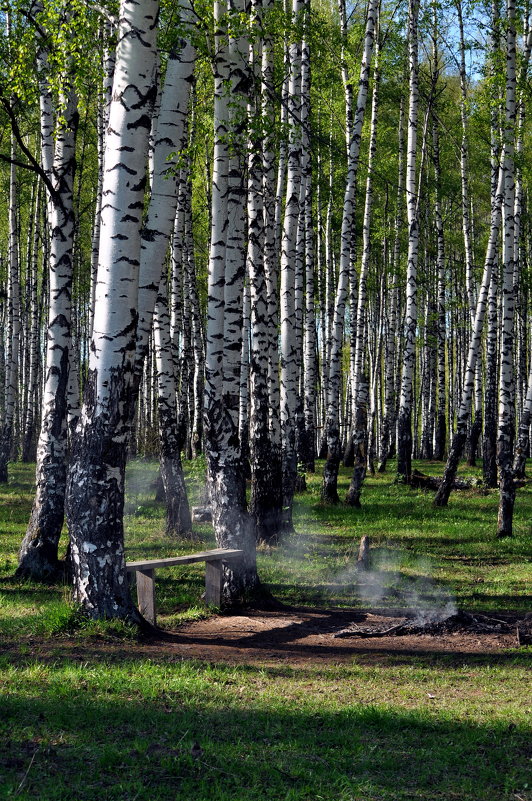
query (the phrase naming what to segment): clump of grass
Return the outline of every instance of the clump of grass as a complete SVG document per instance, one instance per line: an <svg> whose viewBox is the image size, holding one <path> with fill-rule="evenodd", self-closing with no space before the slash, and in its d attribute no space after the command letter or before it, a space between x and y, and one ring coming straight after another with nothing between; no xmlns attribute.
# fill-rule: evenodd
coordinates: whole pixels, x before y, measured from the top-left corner
<svg viewBox="0 0 532 801"><path fill-rule="evenodd" d="M176 628L182 623L202 620L211 616L214 610L214 607L208 607L195 605L177 611L174 613L161 616L164 621L164 626L169 629Z"/></svg>
<svg viewBox="0 0 532 801"><path fill-rule="evenodd" d="M64 634L72 634L81 629L84 623L84 618L79 607L66 601L53 601L43 608L41 615L37 617L34 623L34 632L37 634L43 634L49 636Z"/></svg>
<svg viewBox="0 0 532 801"><path fill-rule="evenodd" d="M67 600L52 601L41 609L41 614L36 616L31 625L33 634L51 637L65 635L75 635L82 638L94 637L131 640L138 638L138 630L135 625L126 621L110 619L106 620L92 620L85 615L79 606Z"/></svg>

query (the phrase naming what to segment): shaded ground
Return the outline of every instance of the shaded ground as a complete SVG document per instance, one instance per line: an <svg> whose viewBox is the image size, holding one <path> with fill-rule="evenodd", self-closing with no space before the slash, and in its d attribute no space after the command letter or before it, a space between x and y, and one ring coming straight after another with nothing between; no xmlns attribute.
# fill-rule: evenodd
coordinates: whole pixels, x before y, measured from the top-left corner
<svg viewBox="0 0 532 801"><path fill-rule="evenodd" d="M503 656L504 651L517 647L515 625L521 617L509 612L499 612L496 616L511 624L511 633L478 633L458 631L435 635L425 634L359 638L355 637L339 638L334 635L351 626L374 626L379 629L386 629L404 621L405 610L376 610L372 611L298 608L291 607L278 611L247 610L242 614L213 616L208 619L184 624L177 631L165 634L163 638L127 643L92 639L86 643L65 639L43 640L32 638L28 643L33 656L41 658L53 657L86 658L89 651L101 656L140 656L157 660L197 660L218 663L308 666L347 663L354 660L375 661L409 655L467 656L482 655Z"/></svg>

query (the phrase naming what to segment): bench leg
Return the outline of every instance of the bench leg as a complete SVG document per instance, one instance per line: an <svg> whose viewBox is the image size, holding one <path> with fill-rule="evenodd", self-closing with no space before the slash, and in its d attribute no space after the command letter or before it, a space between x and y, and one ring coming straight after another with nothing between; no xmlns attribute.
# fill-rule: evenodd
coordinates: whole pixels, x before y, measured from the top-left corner
<svg viewBox="0 0 532 801"><path fill-rule="evenodd" d="M208 605L213 605L217 607L221 606L222 583L223 573L223 565L221 560L206 561L205 588L206 586L205 600Z"/></svg>
<svg viewBox="0 0 532 801"><path fill-rule="evenodd" d="M155 625L156 621L155 592L154 569L136 570L137 595L139 611L147 621Z"/></svg>

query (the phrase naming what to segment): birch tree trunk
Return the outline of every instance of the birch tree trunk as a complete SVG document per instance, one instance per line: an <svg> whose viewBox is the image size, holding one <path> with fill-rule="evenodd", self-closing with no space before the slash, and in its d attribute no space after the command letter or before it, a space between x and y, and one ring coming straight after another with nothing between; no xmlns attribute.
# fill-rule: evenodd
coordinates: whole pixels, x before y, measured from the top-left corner
<svg viewBox="0 0 532 801"><path fill-rule="evenodd" d="M138 310L139 315L136 346L135 369L135 386L129 411L132 417L143 365L148 350L149 338L157 294L176 215L179 180L177 161L186 141L186 126L196 53L190 41L191 10L188 3L183 3L180 21L185 35L179 38L169 55L164 82L159 95L159 104L156 129L152 121L151 178L151 195L145 222L141 232L141 253L139 275ZM168 534L189 537L191 532L191 521L180 455L183 444L182 429L184 421L177 422L175 372L170 373L166 360L166 315L161 297L159 301L158 343L156 350L159 365L164 366L164 377L157 375L158 391L159 428L161 473L165 496ZM186 273L182 258L179 268ZM180 410L182 415L186 409L182 403ZM180 241L181 251L186 250ZM174 380L173 391L169 386ZM167 358L173 358L171 350Z"/></svg>
<svg viewBox="0 0 532 801"><path fill-rule="evenodd" d="M180 452L182 444L177 403L176 385L170 333L170 317L168 307L166 275L163 275L154 313L154 343L157 377L157 403L160 441L160 471L166 499L166 533L171 536L179 536L192 539L192 524L183 473Z"/></svg>
<svg viewBox="0 0 532 801"><path fill-rule="evenodd" d="M439 144L439 122L434 119L433 136L433 157L436 189L435 204L435 220L437 243L437 406L434 451L434 459L441 461L444 457L447 435L446 400L446 321L445 268L445 244L440 195L441 189L440 149Z"/></svg>
<svg viewBox="0 0 532 801"><path fill-rule="evenodd" d="M515 274L515 167L514 162L516 106L516 55L515 0L506 0L507 27L506 40L506 88L503 173L504 177L504 215L502 297L502 328L500 344L499 409L497 438L497 460L499 472L499 488L500 492L497 537L513 536L513 510L515 498L515 488L513 470L513 450L515 431L515 387L514 362Z"/></svg>
<svg viewBox="0 0 532 801"><path fill-rule="evenodd" d="M301 175L302 146L300 124L301 102L301 42L298 38L297 26L301 24L304 7L304 0L293 0L292 11L293 36L297 38L289 46L290 78L288 92L288 119L289 131L286 197L281 247L280 306L281 343L280 358L280 398L282 445L282 529L289 534L293 530L292 508L297 470L296 419L299 384L299 366L300 354L297 349L298 333L296 306L296 273L298 228L300 219Z"/></svg>
<svg viewBox="0 0 532 801"><path fill-rule="evenodd" d="M249 414L250 392L249 382L250 376L250 341L251 323L250 292L249 283L245 283L243 294L242 325L242 340L240 374L239 403L239 421L238 425L240 446L244 472L247 478L250 478L249 467L249 427L250 423Z"/></svg>
<svg viewBox="0 0 532 801"><path fill-rule="evenodd" d="M264 267L267 297L268 365L267 381L269 410L268 421L270 446L269 517L271 535L276 538L281 530L282 494L282 472L280 406L280 384L278 346L279 302L278 293L279 273L281 206L285 176L286 142L281 138L279 157L279 187L276 193L274 110L275 93L274 74L274 48L272 36L264 36L262 48L262 67L261 80L262 102L261 107L264 135L263 159L262 164L264 231ZM288 110L284 90L288 78L287 74L283 83L283 97L281 109L281 121L285 121ZM273 11L275 0L263 0L263 7L266 13Z"/></svg>
<svg viewBox="0 0 532 801"><path fill-rule="evenodd" d="M88 374L80 423L73 446L67 492L67 514L70 533L75 599L88 616L141 620L133 605L126 577L123 534L123 513L126 452L131 422L129 402L133 382L141 241L140 236L146 177L146 162L151 115L155 98L154 74L159 6L157 0L146 0L140 5L129 0L122 0L115 70L104 166L100 245L94 323Z"/></svg>
<svg viewBox="0 0 532 801"><path fill-rule="evenodd" d="M391 448L395 441L396 397L396 373L398 294L398 276L400 252L400 231L402 226L404 194L405 193L404 180L404 101L402 97L400 101L398 136L398 171L397 192L391 273L388 290L389 294L390 310L386 339L385 362L385 412L381 431L380 454L378 472L384 472Z"/></svg>
<svg viewBox="0 0 532 801"><path fill-rule="evenodd" d="M515 479L525 479L526 458L530 448L530 437L529 435L532 418L532 359L530 363L527 392L522 411L518 429L513 468Z"/></svg>
<svg viewBox="0 0 532 801"><path fill-rule="evenodd" d="M245 484L238 434L240 356L242 343L242 293L245 268L245 194L246 121L248 98L253 83L249 68L247 38L243 29L239 35L228 36L228 11L240 17L242 26L247 23L248 6L241 0L226 3L215 1L216 46L215 51L214 146L211 243L209 261L205 376L205 431L209 486L215 536L219 547L240 548L245 552L240 563L224 570L223 597L226 604L235 604L258 589L255 543L246 509Z"/></svg>
<svg viewBox="0 0 532 801"><path fill-rule="evenodd" d="M20 286L19 245L17 211L17 174L14 162L16 156L14 135L11 137L11 160L9 186L9 242L8 265L7 298L7 314L8 318L7 349L5 367L5 394L3 426L0 430L0 483L8 483L8 463L12 452L18 388L21 327L20 312Z"/></svg>
<svg viewBox="0 0 532 801"><path fill-rule="evenodd" d="M492 205L490 235L487 248L482 281L478 297L474 324L470 342L464 378L461 402L457 418L457 427L448 456L443 478L434 500L435 506L446 506L449 497L466 440L467 434L467 424L470 414L471 400L474 387L477 361L481 346L482 329L487 305L492 272L496 257L501 220L501 208L503 200L503 181L504 173L501 169L496 195Z"/></svg>
<svg viewBox="0 0 532 801"><path fill-rule="evenodd" d="M367 282L370 264L371 248L371 226L373 195L373 172L376 150L377 122L378 113L379 67L378 17L377 10L377 41L375 47L371 122L363 226L363 240L358 292L358 302L356 314L356 336L353 395L353 415L354 469L346 500L349 505L360 508L360 497L367 466L368 425L367 392L362 392L362 384L368 384L364 374L367 356Z"/></svg>
<svg viewBox="0 0 532 801"><path fill-rule="evenodd" d="M464 30L462 12L462 0L457 0L456 5L458 18L460 54L459 63L460 85L460 113L462 132L460 148L460 168L462 211L462 227L465 259L467 299L471 321L473 323L476 306L476 292L473 268L473 255L470 207L469 172L469 163L466 114L467 102L467 76L465 60L465 51Z"/></svg>
<svg viewBox="0 0 532 801"><path fill-rule="evenodd" d="M486 349L486 371L484 393L484 425L483 448L483 476L484 484L489 488L497 487L496 437L497 419L497 386L498 364L498 311L497 304L498 288L497 271L495 267L492 274L488 299Z"/></svg>
<svg viewBox="0 0 532 801"><path fill-rule="evenodd" d="M247 261L251 298L250 407L250 445L251 491L249 510L257 541L269 544L276 543L281 533L281 508L282 476L280 456L279 389L277 350L277 333L278 311L277 288L278 274L275 225L275 179L273 143L274 120L273 45L271 34L263 29L264 16L273 9L273 0L253 3L254 18L261 32L262 49L257 46L250 48L256 85L260 84L260 95L258 91L250 104L250 114L257 120L251 131L248 158L248 242Z"/></svg>
<svg viewBox="0 0 532 801"><path fill-rule="evenodd" d="M29 524L20 549L18 575L40 580L52 577L59 569L58 546L64 519L67 465L67 443L68 393L72 359L72 334L71 330L74 232L73 184L76 159L75 146L78 119L77 100L72 89L67 99L55 143L51 179L56 194L48 200L50 239L49 275L49 299L46 359L41 428L37 451L36 492ZM46 130L42 134L43 145L47 141Z"/></svg>
<svg viewBox="0 0 532 801"><path fill-rule="evenodd" d="M409 44L409 99L406 178L406 189L408 228L408 248L407 265L405 339L403 355L400 401L398 419L398 455L397 470L399 480L409 484L411 475L412 441L413 374L414 370L417 318L417 270L419 239L418 203L416 180L417 137L419 94L418 81L418 24L419 4L418 0L409 0L408 40Z"/></svg>
<svg viewBox="0 0 532 801"><path fill-rule="evenodd" d="M341 450L339 402L340 398L341 364L341 353L343 340L345 308L351 264L356 185L359 162L361 135L367 98L371 60L373 50L378 1L372 0L369 5L365 31L364 48L360 71L355 120L350 141L346 184L342 216L340 265L331 338L331 349L329 361L327 412L326 430L327 434L327 458L324 470L322 497L326 503L338 503L337 481Z"/></svg>
<svg viewBox="0 0 532 801"><path fill-rule="evenodd" d="M30 258L28 269L30 286L29 291L29 307L28 356L29 360L28 375L28 398L26 414L24 425L24 437L22 451L22 462L36 462L37 431L39 416L38 412L39 394L40 348L39 339L40 335L38 299L39 225L41 217L42 196L40 179L37 184L34 212Z"/></svg>
<svg viewBox="0 0 532 801"><path fill-rule="evenodd" d="M185 144L186 125L196 52L188 37L180 37L175 47L169 54L165 79L161 94L156 133L153 140L153 153L152 158L153 170L150 200L145 221L141 233L141 257L139 275L138 306L139 315L136 350L136 372L139 377L147 352L155 304L157 297L165 258L175 222L178 190L178 172L176 168L178 157ZM191 12L189 3L182 3L180 22L187 34L191 24ZM183 248L183 234L179 246Z"/></svg>
<svg viewBox="0 0 532 801"><path fill-rule="evenodd" d="M498 271L496 266L492 273L488 304L487 331L485 349L484 422L483 445L483 479L486 487L493 488L497 487L497 398L498 370L498 341L499 337L498 314ZM499 125L500 109L500 99L496 96L491 96L490 126L491 201L493 205L497 191L500 169L499 165L500 151ZM496 70L495 64L500 45L499 22L499 0L491 0L491 26L489 52L490 58L490 78L494 85Z"/></svg>
<svg viewBox="0 0 532 801"><path fill-rule="evenodd" d="M301 223L303 231L303 258L305 274L304 298L305 314L303 336L303 379L302 383L303 413L303 422L299 445L299 457L304 469L314 473L315 441L316 373L316 331L314 305L314 242L312 218L313 195L312 186L312 164L310 118L311 71L309 43L305 40L302 47L301 133L303 142L302 163L302 174L304 189L301 213Z"/></svg>
<svg viewBox="0 0 532 801"><path fill-rule="evenodd" d="M267 98L271 103L271 41L264 41L262 54L257 46L250 48L250 56L253 60L254 80L258 81L259 63L261 71L261 96L256 92L248 111L258 122L250 137L248 161L248 184L247 191L248 213L248 236L247 267L249 278L251 314L250 371L250 446L251 492L249 511L252 520L257 541L267 543L275 542L279 533L275 510L270 502L270 487L272 482L268 417L268 377L269 363L272 357L268 325L268 299L265 267L266 257L266 232L265 223L268 201L271 205L272 197L267 198L263 192L266 171L273 162L270 151L271 143L267 138L266 120L272 109L263 103ZM262 3L255 2L253 9L255 24L263 27ZM263 159L263 152L269 155ZM270 240L269 247L275 244Z"/></svg>
<svg viewBox="0 0 532 801"><path fill-rule="evenodd" d="M203 405L204 383L204 333L197 284L193 237L192 230L192 187L189 169L188 172L185 191L185 247L186 265L190 303L192 347L194 360L192 396L193 400L193 419L191 437L192 458L196 458L203 451Z"/></svg>
<svg viewBox="0 0 532 801"><path fill-rule="evenodd" d="M460 52L459 66L461 95L460 96L460 110L462 130L462 137L460 149L460 160L462 207L462 226L464 245L466 276L466 285L471 327L474 323L476 303L476 291L473 260L472 227L470 209L469 162L466 113L467 105L467 77L465 59L464 27L462 13L462 0L457 0L456 6L458 16ZM476 452L480 435L482 431L482 363L480 354L477 360L474 399L474 420L470 434L468 463L473 467L476 462Z"/></svg>
<svg viewBox="0 0 532 801"><path fill-rule="evenodd" d="M102 34L104 40L103 57L103 96L98 107L97 122L98 181L96 191L96 200L92 236L91 259L91 311L94 311L101 223L103 165L105 149L105 140L108 123L115 65L115 52L110 43L112 32L112 25L107 22L103 25ZM93 313L91 315L89 336L92 336Z"/></svg>

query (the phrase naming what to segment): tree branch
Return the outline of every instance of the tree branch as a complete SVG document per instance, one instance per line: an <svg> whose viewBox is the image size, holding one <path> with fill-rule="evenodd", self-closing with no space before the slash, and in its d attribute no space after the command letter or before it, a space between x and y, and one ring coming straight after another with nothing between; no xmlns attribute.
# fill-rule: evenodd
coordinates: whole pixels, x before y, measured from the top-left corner
<svg viewBox="0 0 532 801"><path fill-rule="evenodd" d="M13 108L9 102L0 93L0 102L9 117L12 131L21 150L28 160L29 164L13 160L4 156L0 157L5 161L8 161L35 172L40 176L48 191L53 202L60 203L60 198L49 177L23 140L20 130Z"/></svg>
<svg viewBox="0 0 532 801"><path fill-rule="evenodd" d="M118 19L106 9L98 3L93 3L92 7L112 25L116 28L118 25Z"/></svg>

